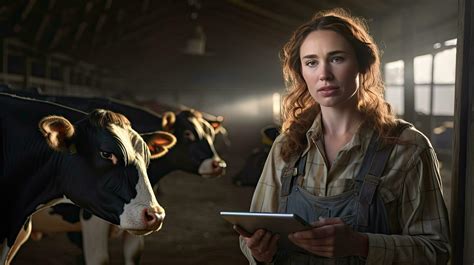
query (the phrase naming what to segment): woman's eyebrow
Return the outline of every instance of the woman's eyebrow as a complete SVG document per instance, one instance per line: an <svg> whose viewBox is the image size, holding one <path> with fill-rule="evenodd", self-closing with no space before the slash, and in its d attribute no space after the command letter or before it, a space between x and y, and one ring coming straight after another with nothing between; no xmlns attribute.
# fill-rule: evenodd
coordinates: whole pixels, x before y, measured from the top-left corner
<svg viewBox="0 0 474 265"><path fill-rule="evenodd" d="M311 59L318 58L318 56L314 54L308 54L310 55L306 55L301 58L303 59Z"/></svg>
<svg viewBox="0 0 474 265"><path fill-rule="evenodd" d="M335 50L337 51L332 51L327 54L329 55L332 56L330 55L341 54L345 54L348 52L341 50Z"/></svg>
<svg viewBox="0 0 474 265"><path fill-rule="evenodd" d="M332 51L327 54L328 56L332 56L336 54L345 54L348 52L341 50L334 50L336 51ZM304 56L303 55L302 59L310 59L319 58L319 56L315 54L309 54Z"/></svg>

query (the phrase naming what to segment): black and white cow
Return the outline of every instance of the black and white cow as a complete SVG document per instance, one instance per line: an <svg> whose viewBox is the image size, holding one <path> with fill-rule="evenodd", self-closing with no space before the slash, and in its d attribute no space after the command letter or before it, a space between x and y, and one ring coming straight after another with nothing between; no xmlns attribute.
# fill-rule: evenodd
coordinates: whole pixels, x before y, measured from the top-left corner
<svg viewBox="0 0 474 265"><path fill-rule="evenodd" d="M156 185L162 177L175 170L181 170L200 175L205 178L214 178L224 174L226 165L217 153L214 147L214 142L216 134L221 128L222 119L217 118L213 120L205 119L199 112L191 110L185 110L178 113L168 112L163 115L159 115L139 107L113 99L42 95L35 95L23 91L23 95L28 95L32 97L53 101L87 111L96 108L107 108L126 115L139 132L144 132L152 130L165 130L176 136L177 141L175 146L164 156L157 160L150 163L148 174L152 185ZM64 231L63 228L71 227L78 228L73 223L81 220L82 224L83 246L86 264L100 264L108 260L107 242L110 228L108 224L99 220L95 217L91 217L85 213L81 215L79 209L71 209L72 206L66 205L47 210L49 213L33 216L33 229L37 231L52 231L48 228L35 226L38 223L43 223L46 218L49 227L54 222L58 228L57 232ZM144 244L143 238L124 233L124 253L126 264L137 264L140 257Z"/></svg>
<svg viewBox="0 0 474 265"><path fill-rule="evenodd" d="M222 126L222 117L218 117L210 118L211 115L203 115L201 112L189 109L180 111L176 114L173 112L167 112L162 115L157 114L147 109L133 104L110 98L94 97L84 97L49 95L36 93L29 91L14 90L4 85L0 87L0 91L4 91L21 96L53 102L87 112L97 109L105 109L125 115L133 125L134 130L142 134L154 131L166 131L171 133L177 137L177 144L167 155L163 157L164 163L152 163L148 172L152 183L156 183L159 179L168 173L175 170L183 170L192 173L196 173L205 178L209 178L221 176L225 173L226 164L219 156L214 147L214 142L216 134L225 130Z"/></svg>
<svg viewBox="0 0 474 265"><path fill-rule="evenodd" d="M173 112L167 112L162 115L157 114L149 110L133 104L110 98L92 97L82 97L49 95L34 93L30 91L13 90L7 87L3 87L3 89L20 96L53 102L87 112L97 109L105 109L125 115L133 125L134 130L142 134L153 131L166 131L171 133L177 137L177 145L165 156L161 159L165 163L152 163L148 171L152 183L158 182L161 177L174 170L183 170L192 173L196 173L205 178L209 178L221 176L225 173L226 164L219 156L214 147L214 142L216 134L223 129L222 124L222 117L216 117L211 120L206 114L206 118L198 111L189 109L180 111L176 114Z"/></svg>
<svg viewBox="0 0 474 265"><path fill-rule="evenodd" d="M26 239L31 229L30 217L34 212L62 201L72 202L90 211L95 215L134 234L144 235L160 229L165 215L164 209L158 204L149 181L146 168L150 160L151 154L146 144L139 134L132 129L128 120L122 115L103 110L96 110L87 115L82 112L56 104L37 100L27 99L8 94L0 93L0 105L2 109L0 113L0 210L3 216L0 227L0 238L2 245L1 264L9 264L19 247ZM167 144L156 149L161 151L153 156L158 157L167 151L171 144ZM155 146L161 141L154 141Z"/></svg>

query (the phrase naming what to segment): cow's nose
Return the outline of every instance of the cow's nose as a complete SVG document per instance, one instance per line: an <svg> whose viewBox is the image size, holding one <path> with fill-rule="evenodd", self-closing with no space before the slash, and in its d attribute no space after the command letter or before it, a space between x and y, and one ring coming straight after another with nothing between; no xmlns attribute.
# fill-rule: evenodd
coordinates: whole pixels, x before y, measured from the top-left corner
<svg viewBox="0 0 474 265"><path fill-rule="evenodd" d="M151 208L147 208L143 211L144 215L144 218L147 229L148 230L152 231L156 231L160 229L164 220L165 216L165 212L163 208L159 207L149 207Z"/></svg>
<svg viewBox="0 0 474 265"><path fill-rule="evenodd" d="M226 163L224 161L220 160L215 160L212 162L213 170L213 175L217 177L217 176L221 176L225 174L226 167Z"/></svg>
<svg viewBox="0 0 474 265"><path fill-rule="evenodd" d="M226 163L224 161L220 160L213 160L212 164L213 168L226 168Z"/></svg>

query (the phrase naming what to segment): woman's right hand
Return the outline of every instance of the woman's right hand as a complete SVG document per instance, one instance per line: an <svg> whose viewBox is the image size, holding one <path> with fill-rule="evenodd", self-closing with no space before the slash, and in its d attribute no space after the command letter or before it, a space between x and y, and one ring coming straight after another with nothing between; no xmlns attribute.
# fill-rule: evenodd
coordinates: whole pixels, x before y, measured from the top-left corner
<svg viewBox="0 0 474 265"><path fill-rule="evenodd" d="M242 237L253 256L257 261L266 263L270 263L277 251L277 242L280 237L278 234L273 234L271 232L264 229L260 229L256 231L252 234L250 234L240 227L235 224L234 228Z"/></svg>

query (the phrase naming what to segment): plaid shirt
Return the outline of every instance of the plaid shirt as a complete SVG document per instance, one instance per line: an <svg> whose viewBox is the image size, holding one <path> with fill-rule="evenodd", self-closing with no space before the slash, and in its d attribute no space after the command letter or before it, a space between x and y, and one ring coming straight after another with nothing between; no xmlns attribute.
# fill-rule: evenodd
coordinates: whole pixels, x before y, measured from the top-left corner
<svg viewBox="0 0 474 265"><path fill-rule="evenodd" d="M443 199L441 179L438 162L436 155L428 139L414 127L403 131L400 137L402 144L397 144L393 150L385 169L378 189L387 211L391 235L379 234L368 234L369 244L368 256L366 260L366 264L446 264L449 258L450 250L449 240L450 236L447 210ZM329 170L324 160L324 150L319 150L315 144L322 135L321 115L318 115L313 124L306 134L308 145L304 153L308 153L305 176L302 185L304 189L317 196L331 196L340 194L353 188L352 180L359 170L371 136L374 131L368 126L362 125L352 139L338 153ZM280 135L275 141L268 157L260 179L253 196L250 211L261 212L277 212L281 185L281 173L286 164L280 157L281 141L286 136ZM242 239L240 241L241 249L251 264L257 264Z"/></svg>

